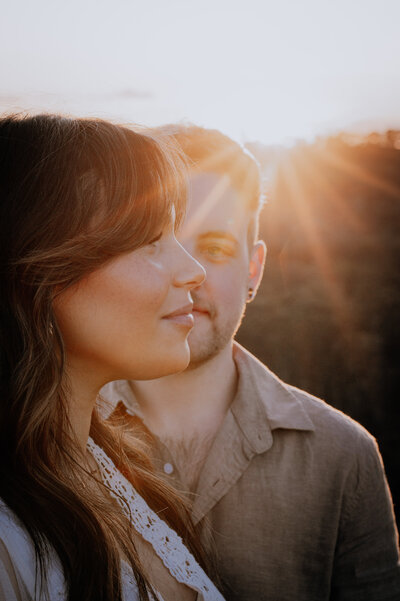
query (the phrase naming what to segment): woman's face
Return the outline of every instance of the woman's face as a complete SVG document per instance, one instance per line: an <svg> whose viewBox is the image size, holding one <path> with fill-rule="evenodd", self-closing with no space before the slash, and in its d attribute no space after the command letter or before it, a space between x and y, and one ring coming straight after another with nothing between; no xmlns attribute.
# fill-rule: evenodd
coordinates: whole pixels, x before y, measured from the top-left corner
<svg viewBox="0 0 400 601"><path fill-rule="evenodd" d="M204 279L204 270L177 242L171 225L157 241L134 251L119 256L90 274L55 298L54 307L56 318L64 340L68 367L73 366L81 374L100 378L101 383L116 379L152 379L182 370L187 366L190 357L187 338L193 325L191 289L200 285Z"/></svg>

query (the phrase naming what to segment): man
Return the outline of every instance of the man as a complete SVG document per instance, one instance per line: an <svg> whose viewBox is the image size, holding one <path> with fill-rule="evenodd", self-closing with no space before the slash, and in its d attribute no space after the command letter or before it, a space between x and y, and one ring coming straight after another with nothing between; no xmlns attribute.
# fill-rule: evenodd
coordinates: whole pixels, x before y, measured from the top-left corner
<svg viewBox="0 0 400 601"><path fill-rule="evenodd" d="M191 492L194 517L206 545L210 544L210 532L214 538L218 569L227 599L237 601L296 601L351 600L386 601L400 599L398 543L390 495L375 441L360 425L315 397L283 383L255 358L233 341L247 302L253 299L262 276L266 246L256 238L260 194L258 169L254 161L243 149L220 133L192 127L179 129L175 136L191 162L191 198L181 238L185 248L205 267L207 276L203 285L193 291L195 326L190 336L191 364L185 372L153 381L111 383L102 394L115 405L121 400L151 434L156 463L180 490Z"/></svg>

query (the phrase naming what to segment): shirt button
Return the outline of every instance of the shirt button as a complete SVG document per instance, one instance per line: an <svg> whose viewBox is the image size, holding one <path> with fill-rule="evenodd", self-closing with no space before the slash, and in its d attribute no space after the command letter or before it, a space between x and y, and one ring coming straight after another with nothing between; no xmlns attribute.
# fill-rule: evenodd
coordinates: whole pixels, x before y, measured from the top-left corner
<svg viewBox="0 0 400 601"><path fill-rule="evenodd" d="M169 475L174 471L173 465L172 464L167 462L168 463L165 463L163 468L165 473Z"/></svg>

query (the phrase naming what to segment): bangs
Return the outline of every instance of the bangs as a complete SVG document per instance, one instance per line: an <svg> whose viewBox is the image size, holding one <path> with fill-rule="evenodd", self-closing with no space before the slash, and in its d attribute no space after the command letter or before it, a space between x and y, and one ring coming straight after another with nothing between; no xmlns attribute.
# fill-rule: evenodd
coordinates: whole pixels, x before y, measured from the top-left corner
<svg viewBox="0 0 400 601"><path fill-rule="evenodd" d="M125 252L132 251L148 243L160 235L175 215L175 228L178 228L183 218L186 205L187 186L184 156L175 142L166 136L157 136L148 130L136 131L99 120L71 120L66 119L58 126L64 129L69 125L68 136L63 132L62 145L59 140L37 163L31 188L30 212L34 203L40 203L42 220L34 235L23 240L24 252L17 263L24 273L24 280L33 284L68 286L109 260ZM41 199L34 191L40 181ZM48 181L48 173L58 176Z"/></svg>
<svg viewBox="0 0 400 601"><path fill-rule="evenodd" d="M186 205L187 187L183 155L171 139L158 138L148 133L137 133L126 128L118 128L118 137L113 135L111 141L102 137L100 148L95 147L93 154L85 153L90 163L84 166L80 196L88 211L85 236L86 242L90 244L90 239L94 237L100 255L111 256L143 246L159 235L167 225L171 223L173 208L175 215L175 228L178 228L183 219Z"/></svg>

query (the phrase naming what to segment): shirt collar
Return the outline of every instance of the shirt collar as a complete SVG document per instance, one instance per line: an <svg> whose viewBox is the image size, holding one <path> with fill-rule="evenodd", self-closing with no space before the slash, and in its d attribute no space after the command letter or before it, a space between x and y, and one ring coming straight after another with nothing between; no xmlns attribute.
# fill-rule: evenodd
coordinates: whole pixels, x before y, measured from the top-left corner
<svg viewBox="0 0 400 601"><path fill-rule="evenodd" d="M99 397L98 403L102 417L106 419L110 416L120 401L122 401L126 408L126 412L130 415L139 417L143 420L143 415L139 404L137 401L129 380L117 380L108 383L101 389Z"/></svg>
<svg viewBox="0 0 400 601"><path fill-rule="evenodd" d="M272 445L272 431L276 429L290 429L308 431L314 431L314 425L306 411L300 398L291 391L291 389L257 359L237 343L235 341L233 350L235 363L239 374L237 393L231 406L231 410L243 434L246 438L251 448L257 453L265 452Z"/></svg>
<svg viewBox="0 0 400 601"><path fill-rule="evenodd" d="M255 357L236 342L234 342L233 354L238 373L238 388L230 409L240 430L245 437L251 449L256 453L265 452L272 444L272 431L276 429L288 429L308 431L313 431L315 428L300 398L283 382ZM140 406L137 401L129 381L121 380L108 383L101 391L101 412L104 417L110 415L119 400L123 401L129 414L143 418Z"/></svg>

